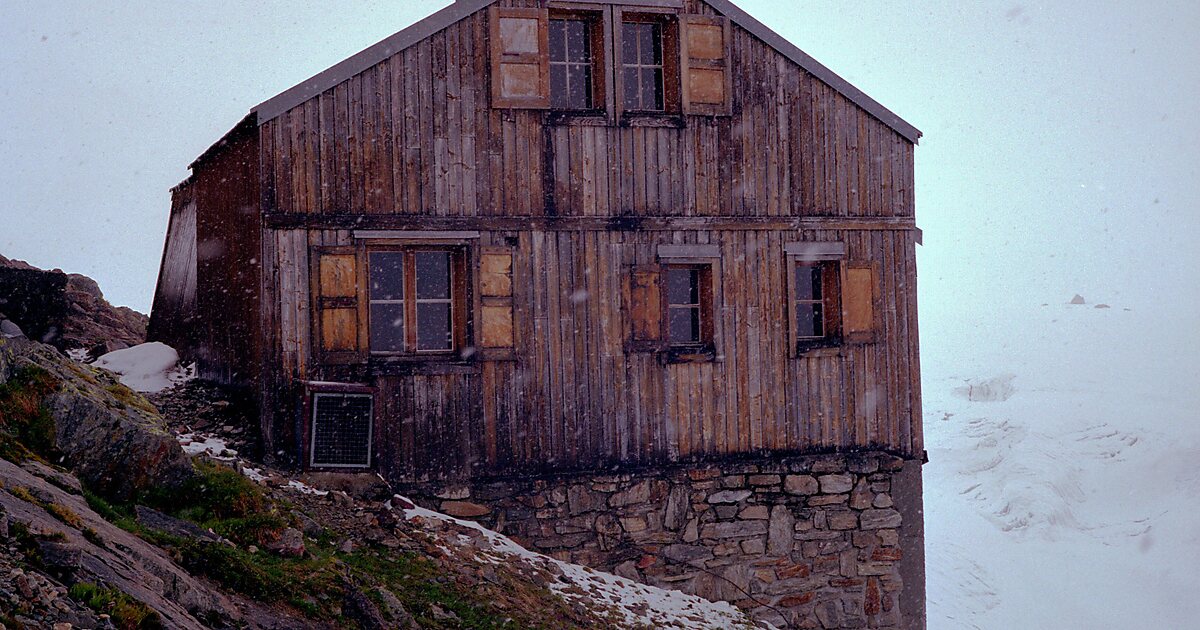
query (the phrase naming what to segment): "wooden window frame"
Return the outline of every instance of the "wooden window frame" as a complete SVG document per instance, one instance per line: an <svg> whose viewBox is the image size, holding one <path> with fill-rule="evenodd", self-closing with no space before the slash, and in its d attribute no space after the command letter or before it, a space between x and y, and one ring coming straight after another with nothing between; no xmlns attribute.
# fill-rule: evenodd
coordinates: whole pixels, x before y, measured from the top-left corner
<svg viewBox="0 0 1200 630"><path fill-rule="evenodd" d="M613 103L617 119L622 126L682 126L680 58L680 20L678 12L671 9L639 6L635 8L614 7L612 34L613 61L612 65ZM661 39L663 70L663 110L626 110L624 102L624 74L623 43L624 25L628 22L655 22L662 26Z"/></svg>
<svg viewBox="0 0 1200 630"><path fill-rule="evenodd" d="M365 299L366 312L364 318L366 322L367 352L371 361L414 360L432 360L437 361L458 360L466 348L470 347L471 333L470 329L472 301L471 278L469 262L470 248L464 244L452 243L423 243L380 243L367 246L364 255L364 271L367 289ZM420 301L416 297L416 253L423 251L440 251L450 253L450 270L451 348L442 350L421 350L418 346L418 325L417 306ZM376 351L370 345L371 307L374 302L370 294L370 256L376 253L402 253L405 257L402 265L404 277L404 349L400 351ZM439 298L438 302L447 301Z"/></svg>
<svg viewBox="0 0 1200 630"><path fill-rule="evenodd" d="M603 117L611 107L609 103L611 92L608 88L610 84L611 35L612 24L611 12L597 8L561 7L550 7L549 12L549 20L572 20L583 21L588 24L592 77L591 108L557 108L553 106L553 83L550 84L550 113L555 120L575 118ZM555 62L549 61L551 69Z"/></svg>
<svg viewBox="0 0 1200 630"><path fill-rule="evenodd" d="M845 285L845 245L840 242L804 242L785 244L786 280L785 295L787 299L788 334L792 357L801 357L816 353L839 350L846 342L842 329L844 315L843 311L842 292ZM796 294L797 268L815 266L822 269L822 294L824 335L820 337L803 337L798 333L798 305L801 301Z"/></svg>
<svg viewBox="0 0 1200 630"><path fill-rule="evenodd" d="M668 259L661 266L662 345L664 350L663 359L668 363L715 361L715 353L714 263L708 260L680 259ZM673 305L669 293L669 274L674 270L682 270L697 271L698 293L699 302L696 306L700 321L699 340L692 342L673 342L670 333L670 316Z"/></svg>
<svg viewBox="0 0 1200 630"><path fill-rule="evenodd" d="M841 263L835 260L810 260L792 259L789 265L789 321L794 351L798 355L811 350L841 346L843 342L841 323ZM822 307L822 336L801 336L798 329L799 305L802 303L820 303ZM815 268L821 271L821 298L817 300L801 300L794 294L800 268L808 269Z"/></svg>

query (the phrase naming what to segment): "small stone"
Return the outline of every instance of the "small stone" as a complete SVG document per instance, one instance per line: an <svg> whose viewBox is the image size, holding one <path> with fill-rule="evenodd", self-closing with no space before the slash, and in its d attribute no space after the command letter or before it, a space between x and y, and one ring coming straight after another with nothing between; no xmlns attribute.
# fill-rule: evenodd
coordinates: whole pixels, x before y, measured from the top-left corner
<svg viewBox="0 0 1200 630"><path fill-rule="evenodd" d="M901 548L897 547L881 547L874 550L871 555L871 559L874 561L900 561L903 556L903 552Z"/></svg>
<svg viewBox="0 0 1200 630"><path fill-rule="evenodd" d="M748 483L752 486L766 486L775 485L780 483L780 476L772 474L760 474L756 475L750 475L748 478Z"/></svg>
<svg viewBox="0 0 1200 630"><path fill-rule="evenodd" d="M760 539L749 539L741 542L741 548L743 552L749 555L762 555L765 551L765 543Z"/></svg>
<svg viewBox="0 0 1200 630"><path fill-rule="evenodd" d="M846 466L845 458L841 456L831 455L821 457L814 461L811 470L815 473L830 473L845 470Z"/></svg>
<svg viewBox="0 0 1200 630"><path fill-rule="evenodd" d="M811 507L820 507L844 504L848 502L849 495L845 494L837 494L835 495L825 495L813 496L808 499L808 505Z"/></svg>
<svg viewBox="0 0 1200 630"><path fill-rule="evenodd" d="M484 516L492 512L488 507L475 503L464 501L450 500L448 501L443 501L440 506L440 511L451 516L463 518L471 518Z"/></svg>
<svg viewBox="0 0 1200 630"><path fill-rule="evenodd" d="M663 556L677 563L703 565L702 561L713 557L713 551L698 545L684 545L677 544L665 546L662 551Z"/></svg>
<svg viewBox="0 0 1200 630"><path fill-rule="evenodd" d="M863 511L861 517L861 526L863 530L899 527L902 523L903 519L900 513L893 509L872 509Z"/></svg>
<svg viewBox="0 0 1200 630"><path fill-rule="evenodd" d="M785 492L795 495L809 495L816 494L820 488L816 478L809 475L789 475L785 478L784 485Z"/></svg>
<svg viewBox="0 0 1200 630"><path fill-rule="evenodd" d="M849 505L852 509L863 510L872 507L873 495L869 488L869 484L866 478L861 478L850 495Z"/></svg>
<svg viewBox="0 0 1200 630"><path fill-rule="evenodd" d="M827 521L829 529L834 530L851 530L857 528L858 524L858 518L857 514L851 511L832 511L827 516Z"/></svg>
<svg viewBox="0 0 1200 630"><path fill-rule="evenodd" d="M832 474L819 477L821 492L827 494L837 494L849 492L854 486L853 476L848 474Z"/></svg>
<svg viewBox="0 0 1200 630"><path fill-rule="evenodd" d="M625 532L632 533L640 532L647 529L646 521L641 517L630 517L626 518L621 518L620 521L621 525Z"/></svg>
<svg viewBox="0 0 1200 630"><path fill-rule="evenodd" d="M744 490L725 490L717 492L709 496L707 501L714 504L725 503L738 503L749 497L753 491Z"/></svg>
<svg viewBox="0 0 1200 630"><path fill-rule="evenodd" d="M577 484L569 487L568 492L568 502L570 511L572 515L578 515L589 511L605 509L607 505L607 501L605 495L593 492L586 484Z"/></svg>
<svg viewBox="0 0 1200 630"><path fill-rule="evenodd" d="M894 547L898 546L898 532L894 529L882 529L876 532L876 533L880 540L880 544L884 546Z"/></svg>
<svg viewBox="0 0 1200 630"><path fill-rule="evenodd" d="M459 500L469 498L471 495L470 487L463 485L456 486L448 486L441 489L433 495L439 498L449 500Z"/></svg>
<svg viewBox="0 0 1200 630"><path fill-rule="evenodd" d="M714 468L707 468L703 469L692 469L687 472L688 477L693 481L702 481L715 479L721 476L721 470Z"/></svg>
<svg viewBox="0 0 1200 630"><path fill-rule="evenodd" d="M730 488L735 489L744 487L746 482L744 475L730 475L722 478L721 482L721 486L728 489Z"/></svg>
<svg viewBox="0 0 1200 630"><path fill-rule="evenodd" d="M814 600L816 593L812 591L795 595L790 595L782 597L775 603L775 606L783 608L791 608L804 605L810 603Z"/></svg>
<svg viewBox="0 0 1200 630"><path fill-rule="evenodd" d="M339 547L339 551L344 554L349 554L353 553L356 547L355 543L351 540L347 538Z"/></svg>
<svg viewBox="0 0 1200 630"><path fill-rule="evenodd" d="M305 556L306 550L303 535L298 529L288 527L283 530L278 540L274 541L267 545L268 549L282 556L299 558Z"/></svg>
<svg viewBox="0 0 1200 630"><path fill-rule="evenodd" d="M788 508L782 505L775 505L771 511L767 546L769 555L782 556L792 552L795 523L795 518Z"/></svg>
<svg viewBox="0 0 1200 630"><path fill-rule="evenodd" d="M766 520L769 516L769 508L765 505L751 505L742 510L738 515L738 518L750 520Z"/></svg>
<svg viewBox="0 0 1200 630"><path fill-rule="evenodd" d="M767 533L767 524L763 521L736 521L730 522L708 523L701 528L701 536L706 539L733 538L757 536Z"/></svg>
<svg viewBox="0 0 1200 630"><path fill-rule="evenodd" d="M880 493L874 497L872 503L873 507L880 508L885 508L892 507L894 504L890 494L886 493Z"/></svg>
<svg viewBox="0 0 1200 630"><path fill-rule="evenodd" d="M807 564L793 564L793 565L777 570L777 575L779 579L806 578L811 574L811 567Z"/></svg>

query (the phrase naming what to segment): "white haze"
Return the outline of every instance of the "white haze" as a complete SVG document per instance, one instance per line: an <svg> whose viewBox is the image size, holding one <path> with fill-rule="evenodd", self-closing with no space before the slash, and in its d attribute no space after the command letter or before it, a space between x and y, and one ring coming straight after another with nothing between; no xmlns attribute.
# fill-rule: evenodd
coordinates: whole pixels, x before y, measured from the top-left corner
<svg viewBox="0 0 1200 630"><path fill-rule="evenodd" d="M927 466L931 627L1130 627L1169 627L1197 611L1196 530L1198 432L1200 401L1200 176L1200 63L1200 2L927 3L742 0L741 6L926 133L916 151L918 220L926 241L918 251L926 420L931 463ZM250 3L69 2L0 4L0 254L94 276L114 302L148 309L169 208L168 188L187 176L185 166L254 105L448 3L444 2L271 2ZM952 394L965 380L1011 375L1015 394L1004 402L969 401ZM1013 526L1011 511L1024 509L1026 526ZM1077 293L1089 303L1077 308L1064 304Z"/></svg>

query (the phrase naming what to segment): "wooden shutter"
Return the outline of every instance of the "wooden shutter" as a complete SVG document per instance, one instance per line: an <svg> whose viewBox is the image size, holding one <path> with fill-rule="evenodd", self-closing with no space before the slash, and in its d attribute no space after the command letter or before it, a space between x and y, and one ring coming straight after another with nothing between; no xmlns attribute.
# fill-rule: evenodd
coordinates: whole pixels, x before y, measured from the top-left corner
<svg viewBox="0 0 1200 630"><path fill-rule="evenodd" d="M664 309L661 282L661 267L654 265L633 267L628 279L627 302L630 321L630 350L642 352L659 350L662 342L662 324Z"/></svg>
<svg viewBox="0 0 1200 630"><path fill-rule="evenodd" d="M482 297L481 320L481 346L486 349L512 349L515 344L513 319L512 280L512 251L505 248L484 248L481 255L480 268L480 292Z"/></svg>
<svg viewBox="0 0 1200 630"><path fill-rule="evenodd" d="M847 338L852 341L871 341L875 327L875 305L877 297L877 271L873 266L849 265L846 270L846 285L843 294L844 312L845 310L844 329Z"/></svg>
<svg viewBox="0 0 1200 630"><path fill-rule="evenodd" d="M681 54L682 106L684 114L715 115L729 115L731 111L730 26L727 18L692 15L687 15L680 18L682 30L680 41Z"/></svg>
<svg viewBox="0 0 1200 630"><path fill-rule="evenodd" d="M492 105L498 108L517 108L544 109L549 107L549 38L548 11L544 9L520 9L492 6L489 11L490 31Z"/></svg>
<svg viewBox="0 0 1200 630"><path fill-rule="evenodd" d="M313 288L316 315L314 322L316 329L315 349L321 361L327 363L348 363L364 361L366 357L366 339L360 295L361 280L358 256L352 248L332 248L314 251Z"/></svg>

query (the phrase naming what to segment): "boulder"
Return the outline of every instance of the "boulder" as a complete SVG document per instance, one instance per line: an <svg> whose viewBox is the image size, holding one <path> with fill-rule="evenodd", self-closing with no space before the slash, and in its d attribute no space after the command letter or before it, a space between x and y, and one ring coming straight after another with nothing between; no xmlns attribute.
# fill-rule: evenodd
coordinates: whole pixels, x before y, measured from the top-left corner
<svg viewBox="0 0 1200 630"><path fill-rule="evenodd" d="M113 374L73 362L50 346L25 339L0 339L0 384L25 370L42 372L42 379L53 386L41 402L53 421L53 448L56 460L72 472L93 492L120 500L129 500L148 488L176 488L194 475L191 463L154 408L142 397L121 384Z"/></svg>
<svg viewBox="0 0 1200 630"><path fill-rule="evenodd" d="M306 552L303 534L298 530L294 528L288 527L281 532L279 538L266 545L268 549L282 556L293 557L303 557Z"/></svg>
<svg viewBox="0 0 1200 630"><path fill-rule="evenodd" d="M219 536L190 522L173 517L148 507L139 505L135 507L136 523L148 529L158 531L175 537L214 542L222 541Z"/></svg>

